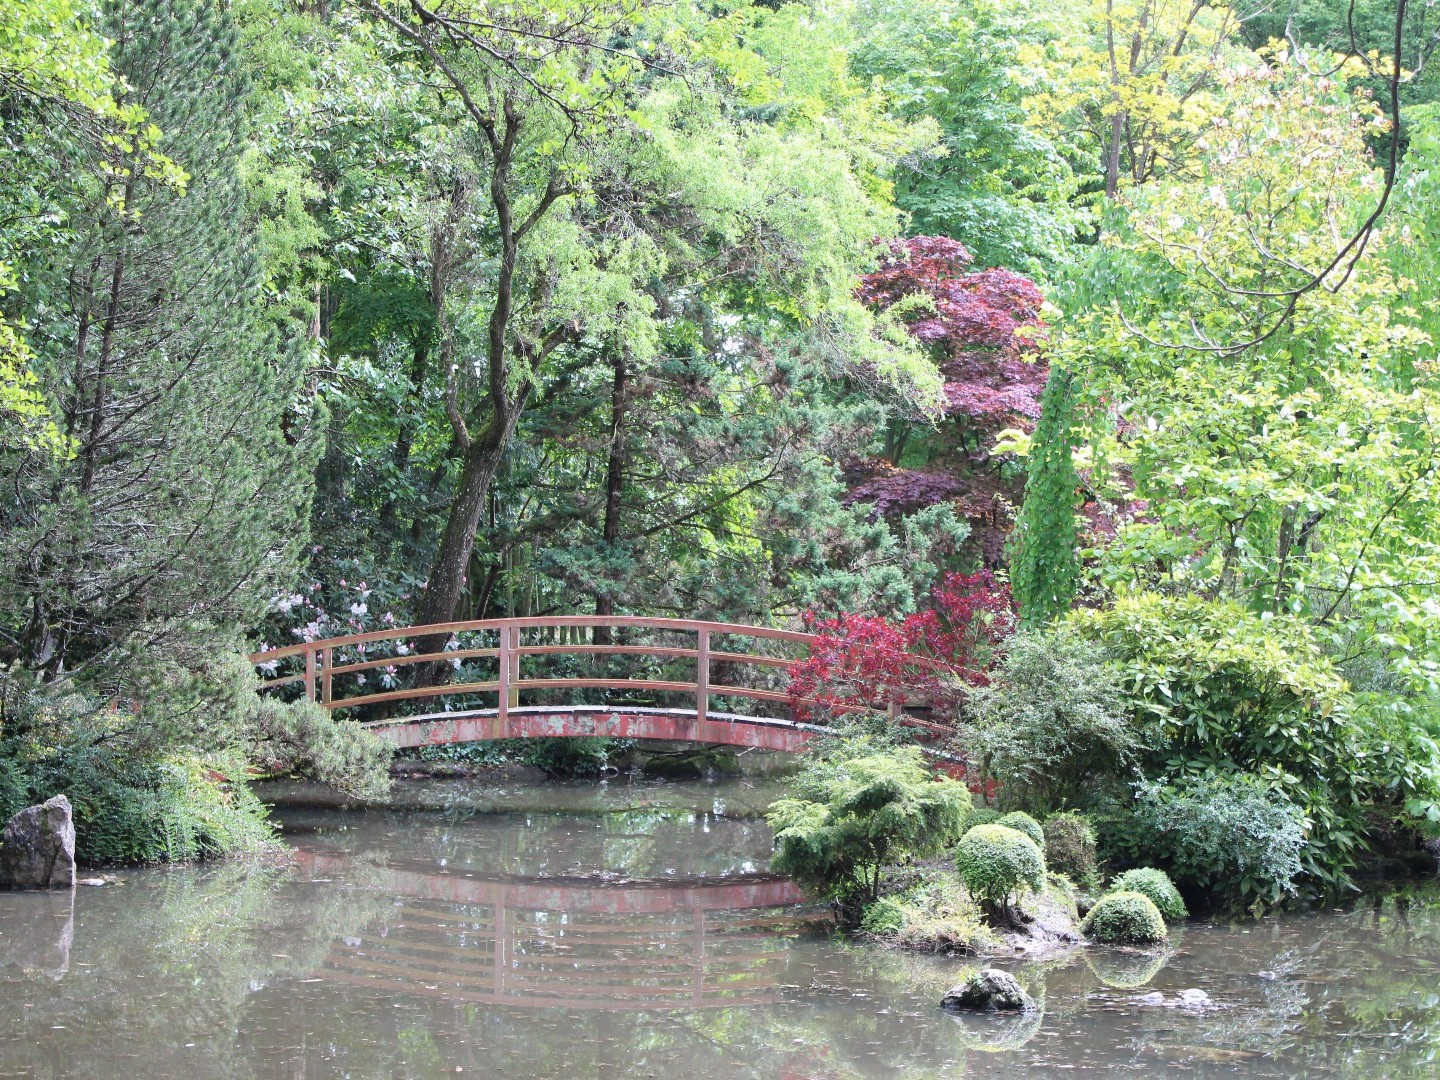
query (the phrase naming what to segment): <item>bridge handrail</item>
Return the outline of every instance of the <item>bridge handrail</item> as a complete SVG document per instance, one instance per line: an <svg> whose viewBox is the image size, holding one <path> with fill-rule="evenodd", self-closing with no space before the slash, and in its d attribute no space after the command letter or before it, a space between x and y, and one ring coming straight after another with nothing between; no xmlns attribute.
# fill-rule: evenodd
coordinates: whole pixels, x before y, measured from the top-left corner
<svg viewBox="0 0 1440 1080"><path fill-rule="evenodd" d="M559 689L639 690L694 695L696 719L705 722L711 696L747 698L756 701L818 704L813 698L797 699L787 691L714 684L709 680L712 661L784 668L800 662L793 658L710 650L712 635L744 637L799 643L809 652L822 635L735 623L661 617L580 615L472 620L399 627L309 641L255 652L248 659L259 667L292 657L304 657L304 670L262 681L260 690L303 682L305 698L331 710L463 694L497 693L497 715L505 731L509 709L520 707L520 691ZM635 655L695 660L695 681L598 678L522 678L520 664L522 656L566 653ZM480 657L498 659L498 679L405 688L333 699L333 677L375 669ZM586 627L616 629L628 628L696 633L696 647L569 642L522 646L521 631ZM376 642L434 638L483 631L498 631L498 646L387 656L335 665L335 650ZM894 721L941 731L948 730L904 715L906 700L894 700L887 706ZM847 713L872 711L872 706L826 702L828 708ZM945 666L929 658L916 656L917 665L942 670Z"/></svg>
<svg viewBox="0 0 1440 1080"><path fill-rule="evenodd" d="M694 695L698 720L706 719L711 695L742 697L760 701L787 701L787 692L710 684L710 665L714 660L784 668L796 662L789 658L710 650L710 641L714 634L798 643L809 649L818 637L804 632L724 622L659 617L582 615L457 621L386 629L298 643L251 653L249 660L259 667L292 657L304 657L303 671L268 679L260 684L261 690L302 682L306 699L333 710L468 693L496 693L502 727L511 708L518 707L520 691L555 689L633 689ZM521 676L520 661L523 656L567 653L641 655L695 660L694 682L598 678L526 679ZM447 662L474 657L496 657L500 674L495 680L408 688L333 699L333 677L380 667L396 667L427 662ZM695 648L579 642L522 646L521 632L583 627L672 631L696 634ZM335 665L335 650L377 642L433 638L485 631L498 631L499 646L398 655Z"/></svg>
<svg viewBox="0 0 1440 1080"><path fill-rule="evenodd" d="M817 639L815 634L732 623L640 616L550 616L538 618L519 617L498 619L458 621L372 631L263 650L251 655L251 663L258 663L301 655L319 645L336 648L369 642L508 628L525 629L547 629L565 627L628 627L685 631L707 630L711 633L800 642L808 645Z"/></svg>

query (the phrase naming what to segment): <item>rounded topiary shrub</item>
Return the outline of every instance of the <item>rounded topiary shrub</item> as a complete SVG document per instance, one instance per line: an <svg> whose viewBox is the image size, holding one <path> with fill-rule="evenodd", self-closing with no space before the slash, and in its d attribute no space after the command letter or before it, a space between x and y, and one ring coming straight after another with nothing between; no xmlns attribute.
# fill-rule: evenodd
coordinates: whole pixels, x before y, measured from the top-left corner
<svg viewBox="0 0 1440 1080"><path fill-rule="evenodd" d="M1049 816L1043 825L1044 841L1043 848L1048 867L1053 871L1064 874L1077 884L1088 885L1094 883L1097 871L1096 837L1092 826L1083 815L1073 812L1063 812Z"/></svg>
<svg viewBox="0 0 1440 1080"><path fill-rule="evenodd" d="M982 824L969 829L957 845L955 860L957 871L967 890L973 898L993 910L1004 907L1012 895L1024 889L1039 891L1044 887L1045 863L1039 847L1024 833L998 824Z"/></svg>
<svg viewBox="0 0 1440 1080"><path fill-rule="evenodd" d="M1144 945L1160 943L1167 939L1168 933L1164 920L1155 904L1146 896L1137 892L1123 891L1108 894L1099 900L1082 922L1081 931L1088 937L1100 942L1129 945Z"/></svg>
<svg viewBox="0 0 1440 1080"><path fill-rule="evenodd" d="M1128 870L1115 879L1110 886L1110 892L1128 891L1140 893L1150 899L1168 923L1188 918L1188 911L1180 894L1167 875L1161 870L1150 868Z"/></svg>
<svg viewBox="0 0 1440 1080"><path fill-rule="evenodd" d="M965 830L984 824L992 824L997 822L1001 816L998 810L988 807L976 807L970 811L965 824Z"/></svg>
<svg viewBox="0 0 1440 1080"><path fill-rule="evenodd" d="M1013 811L1002 816L994 823L1018 831L1029 837L1042 851L1045 843L1045 837L1041 825L1030 815L1021 811Z"/></svg>

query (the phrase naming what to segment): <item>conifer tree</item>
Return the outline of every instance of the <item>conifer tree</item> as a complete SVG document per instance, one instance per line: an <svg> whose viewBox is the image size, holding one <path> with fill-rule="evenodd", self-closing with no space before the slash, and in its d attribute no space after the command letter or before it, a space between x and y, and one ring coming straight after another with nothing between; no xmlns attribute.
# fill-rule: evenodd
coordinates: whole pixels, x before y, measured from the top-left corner
<svg viewBox="0 0 1440 1080"><path fill-rule="evenodd" d="M148 647L190 640L206 627L253 626L265 601L291 568L303 538L314 459L313 425L299 406L306 366L302 340L280 341L262 306L252 224L247 223L237 165L245 146L246 91L230 17L216 0L129 0L111 5L106 26L113 70L124 79L121 104L141 107L163 135L163 149L185 174L154 168L141 139L95 141L73 171L64 195L68 240L31 252L25 267L37 375L74 452L68 459L17 451L0 456L6 499L1 507L0 654L51 675L102 661L125 640Z"/></svg>
<svg viewBox="0 0 1440 1080"><path fill-rule="evenodd" d="M1075 378L1072 372L1053 367L1041 398L1041 415L1032 439L1025 496L1014 534L1011 582L1023 626L1033 626L1064 614L1073 603L1080 571L1076 553L1075 497L1079 482L1072 459L1074 440L1072 425L1075 402Z"/></svg>

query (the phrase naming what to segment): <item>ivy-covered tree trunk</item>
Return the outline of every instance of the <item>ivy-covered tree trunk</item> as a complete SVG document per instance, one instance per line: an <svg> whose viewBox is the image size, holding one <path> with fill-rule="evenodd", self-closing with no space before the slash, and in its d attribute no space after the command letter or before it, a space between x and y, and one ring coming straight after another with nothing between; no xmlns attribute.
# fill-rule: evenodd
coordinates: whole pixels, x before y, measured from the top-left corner
<svg viewBox="0 0 1440 1080"><path fill-rule="evenodd" d="M1050 620L1068 611L1074 599L1079 576L1075 504L1079 481L1073 463L1074 438L1072 425L1075 402L1075 375L1058 367L1052 370L1041 398L1041 416L1032 438L1025 497L1015 530L1011 574L1012 590L1018 606L1022 625L1033 626Z"/></svg>

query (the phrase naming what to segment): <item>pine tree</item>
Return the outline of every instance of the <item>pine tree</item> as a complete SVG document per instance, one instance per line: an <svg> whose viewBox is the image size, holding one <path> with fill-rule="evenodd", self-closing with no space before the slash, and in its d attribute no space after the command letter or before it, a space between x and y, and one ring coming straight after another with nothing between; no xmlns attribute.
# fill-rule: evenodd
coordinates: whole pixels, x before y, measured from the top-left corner
<svg viewBox="0 0 1440 1080"><path fill-rule="evenodd" d="M1076 553L1075 497L1079 482L1073 462L1074 435L1072 425L1075 403L1075 375L1058 367L1052 369L1041 397L1041 415L1032 438L1025 497L1014 534L1011 573L1012 588L1023 626L1035 626L1068 612L1075 595L1080 570Z"/></svg>
<svg viewBox="0 0 1440 1080"><path fill-rule="evenodd" d="M124 104L141 106L164 134L163 149L187 174L183 181L147 165L141 140L95 141L65 191L69 241L33 253L23 271L39 301L26 313L34 330L36 371L76 452L66 461L16 451L0 458L6 498L1 506L0 655L51 675L102 662L124 640L151 647L182 644L207 627L253 626L265 601L291 571L304 537L317 429L301 406L306 365L300 325L292 342L280 341L263 307L254 242L236 166L245 147L246 91L230 17L217 0L126 0L111 4L105 32L114 42L110 60L126 85Z"/></svg>

